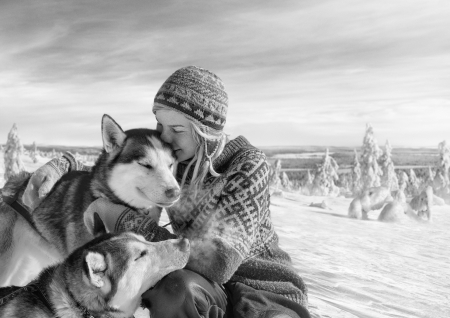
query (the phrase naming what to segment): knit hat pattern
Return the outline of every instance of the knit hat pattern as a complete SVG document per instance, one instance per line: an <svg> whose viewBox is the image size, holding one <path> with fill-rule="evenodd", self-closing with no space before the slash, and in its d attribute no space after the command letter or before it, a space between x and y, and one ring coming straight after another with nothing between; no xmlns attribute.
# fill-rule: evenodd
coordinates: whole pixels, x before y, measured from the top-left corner
<svg viewBox="0 0 450 318"><path fill-rule="evenodd" d="M164 83L158 91L154 100L154 105L169 107L186 115L190 118L206 126L219 131L223 130L225 124L228 105L228 97L222 80L217 76L208 70L194 66L188 66L175 71Z"/></svg>

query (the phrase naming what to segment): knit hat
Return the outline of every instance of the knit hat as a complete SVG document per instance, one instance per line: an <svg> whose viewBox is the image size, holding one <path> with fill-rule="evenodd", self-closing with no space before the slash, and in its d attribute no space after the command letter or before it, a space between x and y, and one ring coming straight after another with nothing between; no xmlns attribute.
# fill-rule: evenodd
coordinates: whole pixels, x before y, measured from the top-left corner
<svg viewBox="0 0 450 318"><path fill-rule="evenodd" d="M154 106L159 106L168 107L182 113L191 119L215 130L222 131L225 124L228 104L228 97L221 79L211 72L205 69L194 66L187 66L176 71L166 80L157 93L154 102Z"/></svg>

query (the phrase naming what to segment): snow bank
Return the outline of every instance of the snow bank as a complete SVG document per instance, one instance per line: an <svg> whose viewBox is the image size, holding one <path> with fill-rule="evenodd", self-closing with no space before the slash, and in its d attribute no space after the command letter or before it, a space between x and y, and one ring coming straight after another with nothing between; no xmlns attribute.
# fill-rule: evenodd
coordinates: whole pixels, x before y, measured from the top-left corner
<svg viewBox="0 0 450 318"><path fill-rule="evenodd" d="M298 273L303 276L309 288L310 308L313 317L442 317L450 317L450 253L448 246L450 239L450 206L433 206L433 223L429 224L412 221L402 224L388 224L375 221L380 211L369 212L369 221L350 219L346 216L351 199L340 198L309 197L296 194L284 193L283 197L272 197L272 218L280 238L280 244L291 256ZM321 202L325 199L332 210L310 207L310 202Z"/></svg>

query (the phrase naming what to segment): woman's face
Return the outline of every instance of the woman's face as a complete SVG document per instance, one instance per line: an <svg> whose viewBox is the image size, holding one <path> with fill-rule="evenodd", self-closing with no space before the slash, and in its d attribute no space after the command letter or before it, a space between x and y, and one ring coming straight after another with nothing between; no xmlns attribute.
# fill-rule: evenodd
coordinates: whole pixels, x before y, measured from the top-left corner
<svg viewBox="0 0 450 318"><path fill-rule="evenodd" d="M194 157L197 145L193 137L191 123L185 116L178 112L171 110L157 110L155 115L157 122L157 130L161 133L161 137L165 142L169 144L174 151L178 161L181 162Z"/></svg>

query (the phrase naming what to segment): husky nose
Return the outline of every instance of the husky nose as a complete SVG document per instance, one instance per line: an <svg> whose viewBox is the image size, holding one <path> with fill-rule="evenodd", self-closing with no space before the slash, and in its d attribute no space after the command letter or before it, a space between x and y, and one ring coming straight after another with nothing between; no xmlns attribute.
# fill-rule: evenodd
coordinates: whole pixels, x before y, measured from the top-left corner
<svg viewBox="0 0 450 318"><path fill-rule="evenodd" d="M176 188L170 188L165 191L165 193L166 197L170 199L177 198L178 198L180 194L180 190Z"/></svg>
<svg viewBox="0 0 450 318"><path fill-rule="evenodd" d="M180 251L185 252L189 251L190 247L190 243L188 239L187 238L183 238L177 243L178 247L179 245Z"/></svg>

